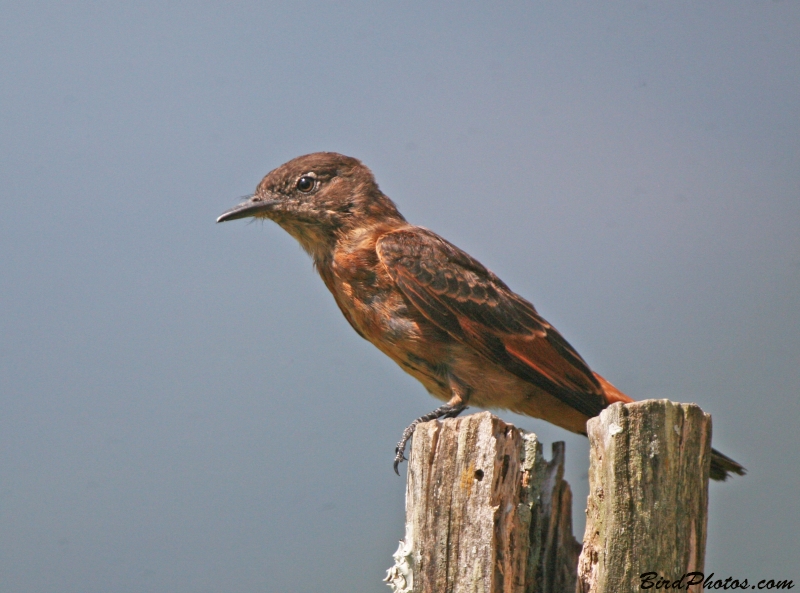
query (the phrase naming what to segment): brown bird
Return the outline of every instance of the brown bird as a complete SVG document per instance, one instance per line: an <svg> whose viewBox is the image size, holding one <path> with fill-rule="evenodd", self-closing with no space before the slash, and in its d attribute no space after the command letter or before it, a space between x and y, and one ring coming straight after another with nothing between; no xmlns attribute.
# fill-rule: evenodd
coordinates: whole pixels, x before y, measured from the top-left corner
<svg viewBox="0 0 800 593"><path fill-rule="evenodd" d="M381 192L370 170L358 160L336 153L323 152L298 157L273 170L262 180L253 196L217 218L217 223L247 217L272 219L292 235L313 258L314 265L349 323L361 337L367 339L418 380L435 397L447 403L410 423L396 448L395 471L404 457L405 445L418 423L438 418L455 417L472 404L483 408L503 409L545 420L575 433L586 435L586 422L612 403L634 401L590 368L570 344L526 301L474 258L431 231L408 223L388 197ZM724 481L730 473L745 474L741 465L713 449L711 464L711 478Z"/></svg>

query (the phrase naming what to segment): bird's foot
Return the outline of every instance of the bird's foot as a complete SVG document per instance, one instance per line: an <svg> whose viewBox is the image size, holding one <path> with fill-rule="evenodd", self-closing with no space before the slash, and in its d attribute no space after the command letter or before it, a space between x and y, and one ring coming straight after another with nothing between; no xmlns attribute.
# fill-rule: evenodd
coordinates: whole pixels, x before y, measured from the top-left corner
<svg viewBox="0 0 800 593"><path fill-rule="evenodd" d="M416 419L403 431L402 436L395 449L394 468L395 473L399 475L398 465L407 458L404 455L406 444L413 434L416 427L419 423L425 422L441 418L454 418L467 409L467 405L459 399L457 403L448 402L431 412Z"/></svg>

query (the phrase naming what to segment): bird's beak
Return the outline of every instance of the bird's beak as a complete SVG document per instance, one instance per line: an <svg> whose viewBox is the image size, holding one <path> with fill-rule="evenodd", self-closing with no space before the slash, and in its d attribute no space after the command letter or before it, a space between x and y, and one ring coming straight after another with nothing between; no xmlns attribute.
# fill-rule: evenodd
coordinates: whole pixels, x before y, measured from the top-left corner
<svg viewBox="0 0 800 593"><path fill-rule="evenodd" d="M217 223L253 216L273 210L276 205L280 203L280 200L262 199L257 199L254 197L244 202L225 212L217 218Z"/></svg>

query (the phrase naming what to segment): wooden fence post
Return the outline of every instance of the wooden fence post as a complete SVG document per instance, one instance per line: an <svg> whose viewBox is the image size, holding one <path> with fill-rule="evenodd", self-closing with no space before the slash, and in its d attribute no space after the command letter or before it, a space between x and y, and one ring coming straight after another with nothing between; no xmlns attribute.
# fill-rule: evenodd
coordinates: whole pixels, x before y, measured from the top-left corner
<svg viewBox="0 0 800 593"><path fill-rule="evenodd" d="M640 590L645 573L650 573L650 588L668 578L671 585L685 574L703 570L706 536L711 433L711 418L696 405L674 403L667 400L648 400L624 405L615 403L587 423L591 449L586 529L579 564L578 593L616 593ZM702 590L702 584L695 584L688 590L698 592ZM684 579L681 589L685 590L688 579Z"/></svg>
<svg viewBox="0 0 800 593"><path fill-rule="evenodd" d="M564 443L553 444L553 461L545 462L536 435L522 432L487 412L461 418L420 424L415 431L406 489L406 531L386 580L396 593L615 593L637 591L649 582L654 589L662 589L666 578L673 587L683 575L704 569L711 431L711 418L694 404L678 404L665 400L650 400L623 405L615 403L587 424L591 448L587 518L583 549L572 536L570 487L563 479ZM688 590L701 592L700 583Z"/></svg>
<svg viewBox="0 0 800 593"><path fill-rule="evenodd" d="M409 465L406 498L406 535L394 557L396 562L385 579L397 593L459 593L464 592L503 593L560 593L574 591L579 544L572 537L571 514L571 492L563 477L563 443L554 444L554 459L548 463L542 458L541 445L533 434L525 433L486 412L460 418L422 424L416 427Z"/></svg>

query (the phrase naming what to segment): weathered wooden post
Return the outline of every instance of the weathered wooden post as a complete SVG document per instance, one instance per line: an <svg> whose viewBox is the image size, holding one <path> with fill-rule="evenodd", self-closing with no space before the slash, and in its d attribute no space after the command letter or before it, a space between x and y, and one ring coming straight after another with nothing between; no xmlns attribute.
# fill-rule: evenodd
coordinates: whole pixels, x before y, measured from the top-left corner
<svg viewBox="0 0 800 593"><path fill-rule="evenodd" d="M665 400L650 400L611 406L587 424L591 447L590 486L583 551L572 535L570 486L563 480L564 443L553 445L553 461L545 462L536 436L510 426L488 412L457 419L420 424L415 431L406 489L406 531L386 580L396 593L617 593L641 590L642 584L671 583L688 573L704 570L711 430L710 417L694 404L678 404ZM646 583L641 575L652 573ZM699 583L689 591L701 591Z"/></svg>
<svg viewBox="0 0 800 593"><path fill-rule="evenodd" d="M591 447L586 531L579 563L578 589L580 593L615 593L640 590L644 580L649 578L650 588L667 578L672 585L685 574L703 570L706 539L708 488L711 447L711 417L694 404L679 404L664 400L649 400L624 405L615 403L587 424ZM697 576L683 580L681 589L686 590L687 582L699 580ZM698 592L703 589L699 582L688 590Z"/></svg>
<svg viewBox="0 0 800 593"><path fill-rule="evenodd" d="M548 463L542 458L541 445L533 434L522 432L487 412L457 419L421 424L416 428L409 465L406 498L406 534L395 556L395 562L386 579L397 593L445 593L454 592L512 593L574 591L579 544L572 537L571 514L571 492L563 477L563 442L554 446L554 459Z"/></svg>

